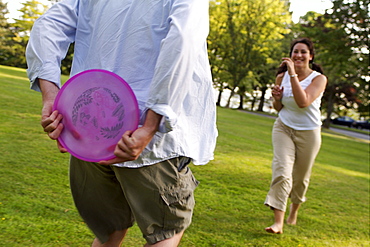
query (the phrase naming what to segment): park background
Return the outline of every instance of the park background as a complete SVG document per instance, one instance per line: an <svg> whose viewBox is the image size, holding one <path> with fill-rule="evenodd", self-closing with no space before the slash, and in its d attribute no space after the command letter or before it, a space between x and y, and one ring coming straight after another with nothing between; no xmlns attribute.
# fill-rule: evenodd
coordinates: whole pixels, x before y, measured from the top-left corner
<svg viewBox="0 0 370 247"><path fill-rule="evenodd" d="M296 0L215 0L210 0L210 31L208 39L208 48L214 86L217 96L216 105L254 111L268 111L273 112L271 105L270 89L274 79L276 69L279 65L282 57L288 56L290 43L296 37L308 37L313 40L316 50L315 62L323 66L325 74L328 78L328 85L323 98L322 109L322 116L325 128L330 127L331 119L340 116L348 116L358 120L364 120L369 119L369 84L370 80L369 69L369 20L370 0L316 0L310 1ZM30 31L35 20L51 6L57 0L27 0L6 1L0 0L0 64L23 68L27 68L24 54ZM69 73L73 56L73 43L61 67L61 72L67 76ZM16 13L9 13L7 6L10 2L11 7L18 3L19 8Z"/></svg>
<svg viewBox="0 0 370 247"><path fill-rule="evenodd" d="M323 65L330 83L323 99L323 119L344 115L351 116L357 119L369 117L369 51L368 47L369 1L351 1L337 0L323 13L309 12L293 23L288 1L272 0L251 1L222 0L210 2L210 33L208 44L215 90L218 97L218 127L220 132L214 161L203 167L190 166L201 184L196 191L197 204L193 224L186 233L181 246L369 246L369 141L340 135L329 130L330 120L323 130L323 145L316 162L308 195L309 201L303 205L299 223L296 227L287 226L283 235L269 235L262 230L272 222L272 214L263 204L271 176L270 165L272 156L271 139L272 118L247 114L244 110L264 112L269 108L268 90L273 82L274 72L282 56L289 51L289 43L294 37L308 36L314 41L317 49L316 62ZM0 65L0 136L0 152L2 156L0 163L0 246L88 246L93 237L76 212L70 197L68 181L68 155L59 154L53 142L47 139L39 125L41 105L40 95L28 89L24 52L30 30L35 19L48 8L35 1L23 1L20 18L13 20L7 18L6 4L0 0ZM125 246L139 246L143 244L139 231L135 226L130 233ZM62 72L67 75L73 54L71 50L62 65Z"/></svg>

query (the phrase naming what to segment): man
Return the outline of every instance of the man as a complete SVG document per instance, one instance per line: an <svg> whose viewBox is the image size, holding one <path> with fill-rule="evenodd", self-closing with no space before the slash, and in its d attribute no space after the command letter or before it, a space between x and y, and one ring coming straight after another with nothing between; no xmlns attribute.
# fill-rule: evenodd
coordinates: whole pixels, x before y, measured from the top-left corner
<svg viewBox="0 0 370 247"><path fill-rule="evenodd" d="M120 0L96 0L92 1L76 0L64 0L56 4L34 23L26 53L31 88L42 92L43 100L42 119L41 124L51 139L56 140L63 130L62 117L57 111L52 112L52 106L60 87L60 63L67 51L70 43L75 42L74 58L72 66L71 75L90 69L105 69L113 72L125 79L134 91L138 101L141 113L139 128L133 132L126 132L116 146L114 159L97 163L85 162L72 156L70 163L70 175L72 195L79 213L96 236L92 246L120 246L128 229L136 221L147 242L146 246L177 246L186 228L190 225L194 203L193 191L198 183L187 166L191 161L196 165L206 164L213 156L217 134L215 119L216 112L206 46L206 38L208 34L208 0L142 0L138 1ZM58 143L59 151L64 152L68 151Z"/></svg>

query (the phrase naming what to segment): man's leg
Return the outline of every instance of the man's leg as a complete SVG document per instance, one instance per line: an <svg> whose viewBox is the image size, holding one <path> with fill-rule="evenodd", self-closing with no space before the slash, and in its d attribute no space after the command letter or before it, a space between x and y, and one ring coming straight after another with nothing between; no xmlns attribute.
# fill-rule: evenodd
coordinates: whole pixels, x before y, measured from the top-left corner
<svg viewBox="0 0 370 247"><path fill-rule="evenodd" d="M148 244L144 245L144 247L177 247L179 244L183 235L184 231L175 235L171 238L158 242L157 243L152 245Z"/></svg>
<svg viewBox="0 0 370 247"><path fill-rule="evenodd" d="M185 157L180 157L171 159L152 165L139 168L132 168L114 167L117 177L121 184L125 195L130 205L138 226L147 242L147 246L177 246L182 236L184 230L190 225L195 202L193 193L198 183L194 177L190 169L185 165L189 163L190 159Z"/></svg>
<svg viewBox="0 0 370 247"><path fill-rule="evenodd" d="M129 229L123 229L125 230L117 231L113 232L109 237L109 240L103 244L96 238L94 240L92 247L120 247L125 236L128 230Z"/></svg>
<svg viewBox="0 0 370 247"><path fill-rule="evenodd" d="M70 168L70 178L72 195L77 209L87 225L100 241L94 240L93 246L119 246L128 228L133 225L134 219L129 206L126 200L120 184L116 178L114 172L110 166L104 166L93 163L87 162L71 157ZM98 245L102 243L105 245Z"/></svg>

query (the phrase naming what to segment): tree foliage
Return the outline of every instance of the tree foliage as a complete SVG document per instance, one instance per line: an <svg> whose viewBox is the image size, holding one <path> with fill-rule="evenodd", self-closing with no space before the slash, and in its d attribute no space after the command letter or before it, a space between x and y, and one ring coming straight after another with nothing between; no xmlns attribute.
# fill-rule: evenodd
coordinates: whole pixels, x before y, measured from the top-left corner
<svg viewBox="0 0 370 247"><path fill-rule="evenodd" d="M347 109L354 109L358 111L364 116L369 116L369 16L369 0L332 0L334 6L323 14L309 12L296 24L292 24L288 0L210 0L210 34L208 40L209 55L215 88L219 89L219 105L224 89L230 89L231 93L228 104L233 94L240 94L240 108L244 108L243 103L246 97L251 100L253 105L259 101L258 110L263 110L265 92L274 81L274 75L282 57L288 54L290 41L295 38L304 36L310 38L314 41L317 53L315 61L323 65L329 83L323 99L323 105L329 119L333 113L344 116ZM28 40L28 36L34 21L49 8L35 0L29 0L24 2L20 11L23 15L13 23L7 20L6 16L8 12L7 5L0 0L0 64L26 68L26 63L24 53ZM73 57L73 44L62 64L62 73L68 75ZM52 5L60 0L48 0Z"/></svg>
<svg viewBox="0 0 370 247"><path fill-rule="evenodd" d="M341 94L337 96L341 99L347 99L339 103L338 112L342 109L358 108L363 115L367 115L369 117L369 62L369 27L370 23L369 8L369 0L348 1L340 0L336 0L332 2L334 5L331 12L327 12L324 16L328 22L339 29L343 30L347 36L347 40L346 47L350 48L352 53L348 60L346 65L341 74L337 73L342 77L338 87L334 89Z"/></svg>
<svg viewBox="0 0 370 247"><path fill-rule="evenodd" d="M10 25L7 20L6 16L9 12L7 8L7 3L3 3L3 2L4 1L0 0L0 64L6 64L13 56L12 52L13 40L14 35L10 30Z"/></svg>
<svg viewBox="0 0 370 247"><path fill-rule="evenodd" d="M224 88L231 89L231 94L228 104L234 93L238 93L241 97L241 105L243 102L243 97L246 92L254 90L262 81L261 71L265 70L273 61L271 57L272 52L279 47L277 40L282 39L284 34L288 32L287 25L292 20L289 11L289 5L287 1L273 0L210 0L210 19L211 27L208 42L209 51L215 83L221 93Z"/></svg>
<svg viewBox="0 0 370 247"><path fill-rule="evenodd" d="M8 13L6 6L1 0L0 3L0 47L0 63L5 65L26 68L27 66L25 58L25 48L27 44L30 30L31 30L33 23L38 17L46 11L47 6L37 1L32 0L22 3L23 7L19 10L22 14L20 18L15 20L15 22L10 22L3 16Z"/></svg>
<svg viewBox="0 0 370 247"><path fill-rule="evenodd" d="M342 0L335 0L333 3L333 8L329 10L323 15L312 12L307 13L300 21L299 28L295 29L296 35L310 37L316 42L317 58L323 66L328 77L328 85L323 100L323 105L327 113L327 119L325 126L329 126L332 113L339 115L346 115L347 109L357 109L361 114L365 116L369 114L369 49L369 15L366 3L365 1L350 2Z"/></svg>
<svg viewBox="0 0 370 247"><path fill-rule="evenodd" d="M23 68L27 68L25 56L25 49L29 39L29 35L33 25L37 18L44 14L49 7L49 6L42 3L36 0L29 0L22 3L22 7L18 10L22 15L11 23L4 15L8 14L7 5L0 0L0 64ZM73 56L73 46L72 44L66 57L62 62L61 70L63 74L69 74ZM60 0L48 0L52 5Z"/></svg>

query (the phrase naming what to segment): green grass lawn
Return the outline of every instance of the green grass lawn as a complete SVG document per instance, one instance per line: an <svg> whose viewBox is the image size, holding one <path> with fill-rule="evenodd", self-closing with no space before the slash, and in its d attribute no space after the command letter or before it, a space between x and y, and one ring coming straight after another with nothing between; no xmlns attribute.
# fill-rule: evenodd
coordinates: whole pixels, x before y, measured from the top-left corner
<svg viewBox="0 0 370 247"><path fill-rule="evenodd" d="M214 160L205 166L190 165L196 177L201 183L196 190L196 206L192 224L183 237L182 247L237 246L370 246L369 237L369 142L340 135L330 131L323 131L323 144L314 167L307 199L300 211L298 226L285 226L283 235L273 235L265 232L264 228L272 224L273 220L272 212L263 203L270 184L271 171L270 167L272 156L271 137L272 119L230 109L218 108L218 119L219 137ZM48 246L90 246L93 236L79 216L74 206L70 195L68 177L68 154L59 154L54 141L50 141L40 126L41 94L30 90L25 70L3 66L0 66L0 193L0 246ZM138 228L134 226L129 232L124 246L141 246L145 243Z"/></svg>

